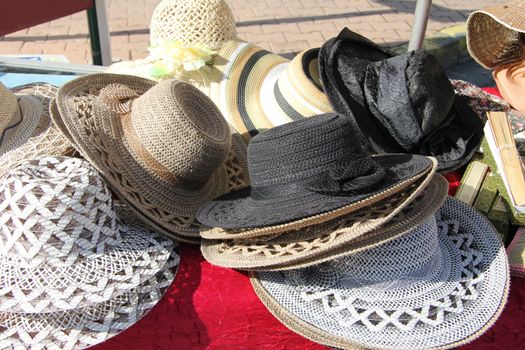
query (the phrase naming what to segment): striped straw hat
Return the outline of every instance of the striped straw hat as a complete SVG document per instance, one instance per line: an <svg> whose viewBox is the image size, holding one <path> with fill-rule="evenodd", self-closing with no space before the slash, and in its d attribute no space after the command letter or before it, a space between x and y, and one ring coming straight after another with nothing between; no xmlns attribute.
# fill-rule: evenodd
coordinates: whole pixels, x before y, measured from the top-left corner
<svg viewBox="0 0 525 350"><path fill-rule="evenodd" d="M52 109L52 116L55 122L83 156L100 171L114 191L149 225L172 237L192 243L198 243L200 225L195 218L197 210L205 203L232 190L246 187L249 181L247 173L246 146L238 134L233 134L215 105L197 89L183 81L167 80L159 83L141 78L124 75L94 74L78 78L64 85L59 91L57 97L57 110Z"/></svg>
<svg viewBox="0 0 525 350"><path fill-rule="evenodd" d="M264 130L295 120L333 111L320 83L318 65L318 55L319 49L311 49L301 52L291 61L249 43L233 40L224 43L215 60L212 70L206 77L205 87L200 87L217 105L229 123L247 140Z"/></svg>

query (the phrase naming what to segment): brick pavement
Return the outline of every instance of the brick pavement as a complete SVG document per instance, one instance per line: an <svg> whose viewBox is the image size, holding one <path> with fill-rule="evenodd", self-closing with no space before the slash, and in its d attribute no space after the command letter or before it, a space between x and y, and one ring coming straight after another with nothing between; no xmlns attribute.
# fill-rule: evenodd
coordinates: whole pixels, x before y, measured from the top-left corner
<svg viewBox="0 0 525 350"><path fill-rule="evenodd" d="M393 46L409 41L416 0L389 1L369 0L226 0L232 9L236 19L238 36L274 52L290 56L306 48L319 46L326 40L334 36L345 26L381 44ZM72 63L91 63L86 14L83 12L23 30L0 38L0 54L65 54ZM106 0L110 33L113 60L124 60L142 58L146 56L149 42L149 24L152 13L159 0ZM471 11L493 4L509 2L507 0L433 0L426 36L430 36L445 28L464 23Z"/></svg>

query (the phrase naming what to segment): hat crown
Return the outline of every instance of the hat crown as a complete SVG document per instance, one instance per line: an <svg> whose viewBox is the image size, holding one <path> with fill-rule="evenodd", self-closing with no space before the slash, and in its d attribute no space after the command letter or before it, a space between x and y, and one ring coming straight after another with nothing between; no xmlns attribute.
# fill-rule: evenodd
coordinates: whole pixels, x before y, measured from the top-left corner
<svg viewBox="0 0 525 350"><path fill-rule="evenodd" d="M223 0L163 0L157 5L152 16L150 30L150 42L152 46L159 45L166 41L179 41L187 45L201 44L213 49L217 49L221 47L222 43L234 37L236 33L235 22L233 15L227 3Z"/></svg>
<svg viewBox="0 0 525 350"><path fill-rule="evenodd" d="M231 133L227 123L218 109L211 100L196 88L184 82L173 80L166 80L156 85L135 100L131 108L131 126L136 136L136 141L131 135L127 141L146 151L146 157L151 157L161 169L157 169L152 165L153 173L165 170L175 178L179 185L193 187L207 182L218 167L226 160L231 148Z"/></svg>
<svg viewBox="0 0 525 350"><path fill-rule="evenodd" d="M20 121L22 117L18 100L17 96L4 85L0 82L0 135L2 136L6 129L14 123L16 123ZM0 144L1 142L3 137L0 140Z"/></svg>
<svg viewBox="0 0 525 350"><path fill-rule="evenodd" d="M310 181L321 172L345 159L362 157L363 153L361 148L354 138L349 121L342 116L335 114L323 114L275 127L254 137L248 145L248 163L252 187L282 184L293 182Z"/></svg>
<svg viewBox="0 0 525 350"><path fill-rule="evenodd" d="M31 259L41 254L51 258L66 259L76 251L90 252L95 253L108 244L120 239L121 225L116 216L110 192L100 176L94 168L83 160L67 157L48 157L23 163L10 171L0 183L0 243L3 254L12 254L21 259Z"/></svg>

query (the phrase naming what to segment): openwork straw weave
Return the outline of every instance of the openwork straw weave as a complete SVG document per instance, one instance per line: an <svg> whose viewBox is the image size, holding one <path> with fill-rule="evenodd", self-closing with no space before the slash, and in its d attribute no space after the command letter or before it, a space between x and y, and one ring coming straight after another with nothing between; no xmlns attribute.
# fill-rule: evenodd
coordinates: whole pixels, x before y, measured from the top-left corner
<svg viewBox="0 0 525 350"><path fill-rule="evenodd" d="M195 220L196 211L204 203L231 190L246 187L249 182L246 163L246 147L238 135L231 136L230 129L218 110L208 98L191 85L178 81L165 81L158 84L149 80L130 76L107 74L95 74L79 78L63 86L58 93L57 102L59 113L52 113L53 118L83 156L100 171L114 191L133 209L140 218L156 229L172 237L193 243L198 242L200 224Z"/></svg>
<svg viewBox="0 0 525 350"><path fill-rule="evenodd" d="M65 157L50 157L26 162L11 170L0 184L0 312L23 313L46 313L75 309L105 302L142 284L164 268L174 246L173 240L162 237L140 225L123 222L115 210L109 189L95 169L83 160ZM129 220L129 213L122 218Z"/></svg>
<svg viewBox="0 0 525 350"><path fill-rule="evenodd" d="M390 349L446 349L455 347L470 341L479 336L493 324L500 314L507 298L509 282L508 265L503 247L491 225L477 212L456 200L448 199L435 217L428 220L402 237L370 250L351 256L308 268L283 272L259 272L252 280L256 291L270 311L291 329L315 341L338 348L351 349L356 347Z"/></svg>
<svg viewBox="0 0 525 350"><path fill-rule="evenodd" d="M230 9L224 0L163 0L157 5L152 16L150 30L150 42L152 46L161 44L165 41L178 41L188 45L202 44L212 49L216 49L220 48L223 42L234 38L236 33L234 17Z"/></svg>
<svg viewBox="0 0 525 350"><path fill-rule="evenodd" d="M525 59L525 1L520 0L501 5L496 6L473 12L469 17L467 21L467 46L470 54L476 61L486 68L493 68Z"/></svg>
<svg viewBox="0 0 525 350"><path fill-rule="evenodd" d="M24 314L20 313L0 313L0 348L61 350L72 349L83 349L100 343L108 339L131 326L143 317L152 307L156 305L175 277L173 269L178 263L178 254L173 254L160 271L135 288L117 296L107 301L76 309L60 312Z"/></svg>
<svg viewBox="0 0 525 350"><path fill-rule="evenodd" d="M341 256L349 255L370 248L401 235L435 213L445 199L447 190L447 182L440 175L436 175L431 182L432 176L425 182L412 185L418 190L404 192L337 219L324 223L272 237L267 240L243 240L213 241L203 240L201 248L205 258L212 263L220 266L248 270L279 270L292 269L312 265Z"/></svg>

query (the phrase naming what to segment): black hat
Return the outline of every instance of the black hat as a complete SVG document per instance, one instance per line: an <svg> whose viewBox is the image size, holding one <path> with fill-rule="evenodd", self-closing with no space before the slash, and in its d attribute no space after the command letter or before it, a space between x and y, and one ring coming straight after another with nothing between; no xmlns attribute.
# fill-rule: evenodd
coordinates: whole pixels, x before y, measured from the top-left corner
<svg viewBox="0 0 525 350"><path fill-rule="evenodd" d="M354 135L348 119L337 114L324 114L275 127L254 137L248 146L248 164L252 187L222 196L202 207L198 213L198 220L205 225L213 227L230 228L253 228L281 224L332 211L341 210L341 216L349 212L349 206L356 205L371 204L385 198L384 194L392 195L404 189L404 184L412 183L429 171L432 165L432 159L423 156L402 154L375 156L368 156L362 149Z"/></svg>
<svg viewBox="0 0 525 350"><path fill-rule="evenodd" d="M370 152L382 154L398 152L434 156L438 161L438 170L443 172L455 170L468 162L480 144L483 134L483 124L471 108L467 106L463 100L456 98L453 87L436 58L425 50L419 50L396 56L365 38L345 28L337 37L326 42L321 49L319 59L321 79L333 109L349 118L356 134L365 149Z"/></svg>

